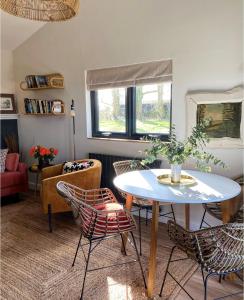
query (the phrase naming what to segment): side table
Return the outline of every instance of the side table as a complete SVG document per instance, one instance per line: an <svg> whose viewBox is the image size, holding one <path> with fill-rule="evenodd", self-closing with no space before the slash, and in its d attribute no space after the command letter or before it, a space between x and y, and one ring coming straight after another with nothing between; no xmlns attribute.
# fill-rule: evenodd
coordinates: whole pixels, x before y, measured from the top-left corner
<svg viewBox="0 0 244 300"><path fill-rule="evenodd" d="M40 170L37 165L37 168L33 168L33 166L30 166L28 169L30 173L36 174L35 183L35 199L37 196L37 186L39 181L39 177L41 173L41 168Z"/></svg>

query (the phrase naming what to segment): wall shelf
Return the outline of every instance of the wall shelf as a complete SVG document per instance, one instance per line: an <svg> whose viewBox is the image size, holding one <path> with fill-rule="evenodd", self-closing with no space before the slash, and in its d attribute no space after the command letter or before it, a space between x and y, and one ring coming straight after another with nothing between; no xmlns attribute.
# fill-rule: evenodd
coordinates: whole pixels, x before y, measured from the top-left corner
<svg viewBox="0 0 244 300"><path fill-rule="evenodd" d="M39 75L28 75L24 78L26 79L20 83L20 87L23 91L34 90L54 89L64 89L64 78L61 74L57 73L53 73L55 74Z"/></svg>
<svg viewBox="0 0 244 300"><path fill-rule="evenodd" d="M48 100L38 99L33 99L25 98L24 101L24 106L25 110L24 115L29 116L61 116L65 115L65 106L63 101L59 99Z"/></svg>

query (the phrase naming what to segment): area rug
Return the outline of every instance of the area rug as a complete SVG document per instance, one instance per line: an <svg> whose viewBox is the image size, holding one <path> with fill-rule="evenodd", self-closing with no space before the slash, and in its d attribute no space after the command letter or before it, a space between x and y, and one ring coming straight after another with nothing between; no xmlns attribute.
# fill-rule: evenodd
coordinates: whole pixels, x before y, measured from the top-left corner
<svg viewBox="0 0 244 300"><path fill-rule="evenodd" d="M72 214L58 214L54 216L54 228L53 233L48 233L47 216L42 213L40 202L27 196L23 201L2 207L1 212L2 217L1 260L1 299L16 300L35 299L48 300L67 299L74 300L79 299L84 269L84 258L81 250L78 254L75 266L71 266L79 236L79 231L72 218ZM143 300L147 298L143 287L143 283L138 262L88 273L85 289L84 300ZM157 268L155 292L155 299L175 299L180 290L170 277L167 280L162 298L156 296L159 292L172 244L168 239L165 225L160 223L157 262ZM135 258L135 250L128 244L127 256L122 256L120 251L121 241L119 238L105 241L94 250L91 257L91 268L98 267ZM172 264L170 271L183 284L191 277L197 268L193 261L187 260ZM148 262L150 234L150 226L144 226L142 232L143 239L142 244L143 254L141 258L146 275ZM174 258L181 258L185 255L179 251Z"/></svg>

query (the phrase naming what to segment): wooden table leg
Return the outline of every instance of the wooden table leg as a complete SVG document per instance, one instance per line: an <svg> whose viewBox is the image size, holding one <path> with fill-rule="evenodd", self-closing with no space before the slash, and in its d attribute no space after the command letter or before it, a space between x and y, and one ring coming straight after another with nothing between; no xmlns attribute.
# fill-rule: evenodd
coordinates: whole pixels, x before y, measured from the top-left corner
<svg viewBox="0 0 244 300"><path fill-rule="evenodd" d="M132 196L128 194L127 193L126 202L126 206L125 204L126 209L130 211L132 207L133 201L133 196ZM127 239L128 237L128 233L124 233L123 235L124 247L123 244L122 242L121 248L121 252L125 255L124 248L125 247L126 248Z"/></svg>
<svg viewBox="0 0 244 300"><path fill-rule="evenodd" d="M151 237L150 252L149 263L148 280L148 284L147 295L149 299L152 299L154 290L156 271L156 267L157 247L157 242L158 228L159 208L159 202L154 200L153 205L152 217L151 230Z"/></svg>
<svg viewBox="0 0 244 300"><path fill-rule="evenodd" d="M190 229L190 204L185 204L185 229L188 230Z"/></svg>
<svg viewBox="0 0 244 300"><path fill-rule="evenodd" d="M221 202L222 218L223 224L227 224L230 220L231 216L231 211L232 213L231 208L230 201L226 200L228 201L223 201Z"/></svg>
<svg viewBox="0 0 244 300"><path fill-rule="evenodd" d="M227 200L228 201L223 201L221 202L222 218L223 224L228 224L226 223L230 222L232 211L231 201ZM232 274L227 275L227 279L229 279L231 281L235 280L236 278L235 274L232 273Z"/></svg>

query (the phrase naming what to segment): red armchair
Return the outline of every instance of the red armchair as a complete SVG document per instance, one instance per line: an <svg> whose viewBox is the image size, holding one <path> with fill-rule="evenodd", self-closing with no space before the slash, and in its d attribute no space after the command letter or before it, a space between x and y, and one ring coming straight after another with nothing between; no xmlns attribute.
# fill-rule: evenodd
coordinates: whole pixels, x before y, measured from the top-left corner
<svg viewBox="0 0 244 300"><path fill-rule="evenodd" d="M26 164L24 163L19 162L19 154L15 153L10 153L8 154L7 155L5 172L1 173L0 174L0 180L1 184L0 195L2 197L7 196L21 192L26 192L28 189L28 169Z"/></svg>

